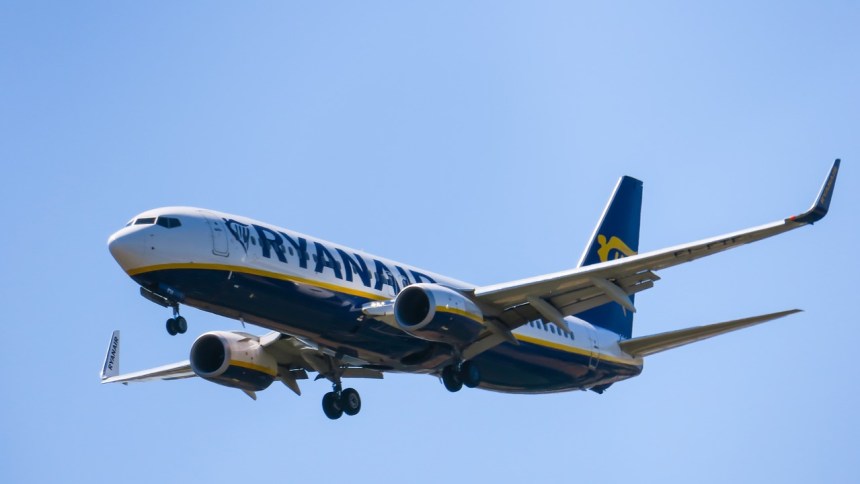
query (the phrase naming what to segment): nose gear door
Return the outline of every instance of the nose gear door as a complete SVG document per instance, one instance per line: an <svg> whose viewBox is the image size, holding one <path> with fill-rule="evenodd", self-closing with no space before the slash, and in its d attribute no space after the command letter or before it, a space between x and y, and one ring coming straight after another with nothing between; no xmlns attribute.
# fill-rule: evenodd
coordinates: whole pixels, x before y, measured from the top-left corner
<svg viewBox="0 0 860 484"><path fill-rule="evenodd" d="M226 227L222 220L207 212L202 212L210 229L212 240L213 248L212 250L213 254L224 257L229 257L229 248Z"/></svg>

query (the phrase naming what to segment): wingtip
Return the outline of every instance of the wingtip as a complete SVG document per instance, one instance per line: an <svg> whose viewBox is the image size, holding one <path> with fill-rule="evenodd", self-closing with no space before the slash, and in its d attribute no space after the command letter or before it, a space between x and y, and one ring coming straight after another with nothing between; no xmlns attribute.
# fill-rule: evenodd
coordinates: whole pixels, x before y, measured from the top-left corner
<svg viewBox="0 0 860 484"><path fill-rule="evenodd" d="M824 218L829 209L841 161L838 157L834 162L812 206L807 211L802 214L790 217L788 220L794 222L804 224L812 224Z"/></svg>
<svg viewBox="0 0 860 484"><path fill-rule="evenodd" d="M789 310L781 311L767 314L760 317L765 321L773 320L775 319L779 319L799 313L804 311L801 309L791 309Z"/></svg>
<svg viewBox="0 0 860 484"><path fill-rule="evenodd" d="M115 330L112 334L105 357L102 370L100 374L101 383L107 383L110 378L117 376L119 373L119 356L120 334L120 330Z"/></svg>

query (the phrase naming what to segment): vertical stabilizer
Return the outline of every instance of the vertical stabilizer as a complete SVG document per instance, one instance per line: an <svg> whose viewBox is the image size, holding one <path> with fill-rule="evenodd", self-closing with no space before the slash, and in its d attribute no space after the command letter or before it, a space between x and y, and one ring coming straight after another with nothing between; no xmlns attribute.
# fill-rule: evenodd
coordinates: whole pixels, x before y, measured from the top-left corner
<svg viewBox="0 0 860 484"><path fill-rule="evenodd" d="M604 262L636 254L639 248L640 219L643 187L642 181L624 175L619 180L599 221L581 257L578 266L584 266ZM626 338L630 338L632 334L633 313L616 303L612 302L588 310L576 315L592 324L615 332ZM634 300L631 294L630 301Z"/></svg>

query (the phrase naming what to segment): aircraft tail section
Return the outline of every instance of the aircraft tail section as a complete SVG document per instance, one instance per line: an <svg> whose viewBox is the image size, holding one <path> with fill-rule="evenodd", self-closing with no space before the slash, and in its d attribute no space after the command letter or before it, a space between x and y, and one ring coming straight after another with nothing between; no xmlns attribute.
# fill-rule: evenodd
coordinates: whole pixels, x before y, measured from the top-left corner
<svg viewBox="0 0 860 484"><path fill-rule="evenodd" d="M638 252L643 184L640 180L623 175L619 180L599 221L579 261L579 267L608 261L628 256L634 255ZM576 316L596 326L610 330L626 338L630 338L632 334L633 311L625 308L614 301L585 311ZM632 294L629 301L633 301Z"/></svg>

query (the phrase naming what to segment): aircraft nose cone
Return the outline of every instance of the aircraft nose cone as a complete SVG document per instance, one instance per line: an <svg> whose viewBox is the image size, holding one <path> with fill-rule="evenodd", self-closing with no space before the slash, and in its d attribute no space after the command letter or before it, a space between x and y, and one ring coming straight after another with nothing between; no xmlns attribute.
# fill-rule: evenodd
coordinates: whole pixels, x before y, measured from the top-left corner
<svg viewBox="0 0 860 484"><path fill-rule="evenodd" d="M139 251L139 242L133 233L122 230L111 235L108 240L108 247L111 254L123 269L127 269L131 264Z"/></svg>

